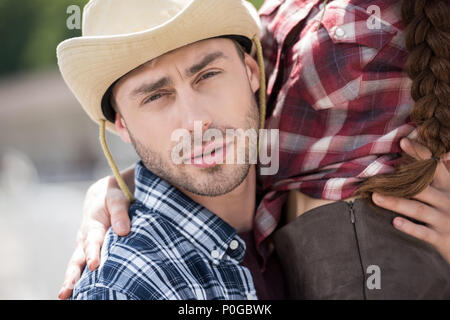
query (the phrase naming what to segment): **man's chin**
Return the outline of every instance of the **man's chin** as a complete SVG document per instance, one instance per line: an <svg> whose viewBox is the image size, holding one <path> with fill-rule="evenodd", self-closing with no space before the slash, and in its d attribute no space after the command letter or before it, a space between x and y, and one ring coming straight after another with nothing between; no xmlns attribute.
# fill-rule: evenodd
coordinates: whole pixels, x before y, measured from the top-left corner
<svg viewBox="0 0 450 320"><path fill-rule="evenodd" d="M214 197L226 194L237 188L245 179L249 173L250 165L234 165L216 164L212 166L204 167L199 167L192 164L186 165L184 170L183 179L176 179L176 185L181 188L196 195Z"/></svg>

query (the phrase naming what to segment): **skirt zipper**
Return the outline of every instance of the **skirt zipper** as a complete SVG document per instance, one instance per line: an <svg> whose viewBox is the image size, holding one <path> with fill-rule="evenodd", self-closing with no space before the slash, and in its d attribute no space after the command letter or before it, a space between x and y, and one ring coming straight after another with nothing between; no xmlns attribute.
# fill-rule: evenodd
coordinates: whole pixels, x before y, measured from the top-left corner
<svg viewBox="0 0 450 320"><path fill-rule="evenodd" d="M356 219L354 211L354 201L348 201L347 203L349 207L350 211L350 218L353 228L356 242L358 255L362 272L363 276L363 287L362 285L364 301L365 300L367 300L365 287L366 283L364 266L363 265L361 253L359 243L356 227L355 223Z"/></svg>

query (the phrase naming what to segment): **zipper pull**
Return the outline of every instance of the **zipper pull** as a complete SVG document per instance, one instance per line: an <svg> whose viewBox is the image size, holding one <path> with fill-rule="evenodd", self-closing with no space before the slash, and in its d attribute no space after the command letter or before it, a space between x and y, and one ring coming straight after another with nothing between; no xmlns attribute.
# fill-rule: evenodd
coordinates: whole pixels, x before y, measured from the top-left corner
<svg viewBox="0 0 450 320"><path fill-rule="evenodd" d="M353 224L355 223L355 219L354 208L353 209L354 202L352 201L348 201L350 202L347 202L349 206L350 210L350 216L352 225Z"/></svg>

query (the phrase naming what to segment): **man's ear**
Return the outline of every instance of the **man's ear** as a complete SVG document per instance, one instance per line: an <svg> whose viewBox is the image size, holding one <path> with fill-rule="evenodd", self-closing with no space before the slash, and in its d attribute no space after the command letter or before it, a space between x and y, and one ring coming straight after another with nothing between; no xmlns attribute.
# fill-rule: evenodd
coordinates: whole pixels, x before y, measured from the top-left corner
<svg viewBox="0 0 450 320"><path fill-rule="evenodd" d="M260 87L260 71L259 66L256 60L252 57L249 54L245 53L244 63L246 68L247 75L253 92L255 93Z"/></svg>
<svg viewBox="0 0 450 320"><path fill-rule="evenodd" d="M122 140L127 143L131 143L130 135L126 126L126 124L123 118L119 113L120 112L116 112L115 125L116 130L119 134Z"/></svg>

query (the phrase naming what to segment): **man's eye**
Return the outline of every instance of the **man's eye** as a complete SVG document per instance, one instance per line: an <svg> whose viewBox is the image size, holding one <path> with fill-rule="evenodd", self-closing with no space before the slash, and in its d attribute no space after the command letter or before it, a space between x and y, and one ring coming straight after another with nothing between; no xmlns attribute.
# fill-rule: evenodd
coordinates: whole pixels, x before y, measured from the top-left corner
<svg viewBox="0 0 450 320"><path fill-rule="evenodd" d="M144 103L152 102L161 98L164 94L158 93L159 94L155 94L151 96L144 101Z"/></svg>
<svg viewBox="0 0 450 320"><path fill-rule="evenodd" d="M202 75L199 80L200 81L213 77L216 75L220 73L220 72L215 71L213 72L208 72Z"/></svg>

